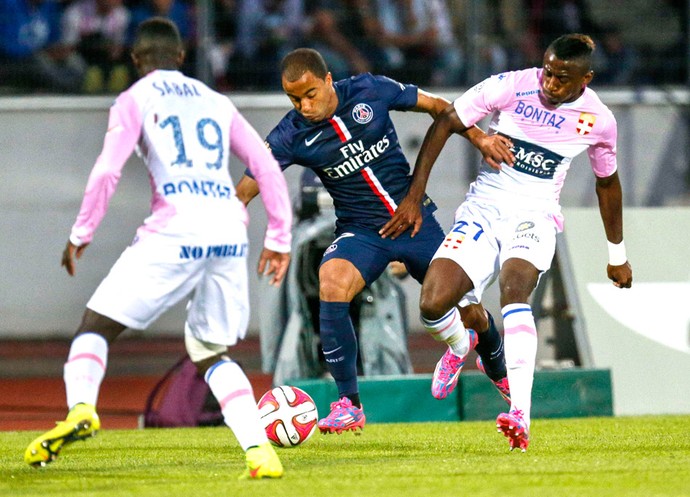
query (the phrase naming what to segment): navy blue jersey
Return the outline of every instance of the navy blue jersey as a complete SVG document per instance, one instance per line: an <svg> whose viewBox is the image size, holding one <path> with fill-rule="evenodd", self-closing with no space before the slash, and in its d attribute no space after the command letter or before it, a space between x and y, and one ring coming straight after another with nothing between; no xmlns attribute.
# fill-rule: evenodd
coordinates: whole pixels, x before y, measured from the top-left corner
<svg viewBox="0 0 690 497"><path fill-rule="evenodd" d="M405 85L383 76L375 76L367 73L333 83L339 102L334 115L329 119L316 123L310 122L293 108L270 133L266 141L283 170L294 163L314 170L333 199L337 220L337 232L349 225L377 231L389 220L408 191L411 181L410 166L403 153L394 127L389 114L390 110L409 110L417 104L418 90L415 85ZM422 207L425 216L437 209L430 199L425 198Z"/></svg>

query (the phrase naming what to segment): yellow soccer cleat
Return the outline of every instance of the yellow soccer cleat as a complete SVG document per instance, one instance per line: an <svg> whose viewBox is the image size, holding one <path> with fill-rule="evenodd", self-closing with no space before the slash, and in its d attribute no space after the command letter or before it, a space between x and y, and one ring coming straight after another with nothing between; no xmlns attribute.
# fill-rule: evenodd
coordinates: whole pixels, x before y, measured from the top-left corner
<svg viewBox="0 0 690 497"><path fill-rule="evenodd" d="M246 451L246 463L247 467L243 473L239 478L241 480L250 479L273 478L281 478L284 472L283 467L278 456L269 441L256 447L251 448Z"/></svg>
<svg viewBox="0 0 690 497"><path fill-rule="evenodd" d="M26 449L24 457L26 463L35 467L41 467L57 459L58 454L64 446L77 440L82 440L95 435L100 428L100 420L93 405L80 403L74 406L69 412L65 421L56 422L56 427L35 439Z"/></svg>

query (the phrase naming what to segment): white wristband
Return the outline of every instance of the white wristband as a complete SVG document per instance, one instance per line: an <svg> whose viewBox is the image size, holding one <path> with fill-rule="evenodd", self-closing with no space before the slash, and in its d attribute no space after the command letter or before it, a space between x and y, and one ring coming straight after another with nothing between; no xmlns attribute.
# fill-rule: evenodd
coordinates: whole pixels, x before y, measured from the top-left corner
<svg viewBox="0 0 690 497"><path fill-rule="evenodd" d="M70 242L71 243L76 246L79 247L82 245L82 241L76 236L74 234L70 234L69 240Z"/></svg>
<svg viewBox="0 0 690 497"><path fill-rule="evenodd" d="M613 266L619 266L624 264L627 262L627 258L624 240L617 244L612 243L607 241L608 249L609 260L609 264Z"/></svg>

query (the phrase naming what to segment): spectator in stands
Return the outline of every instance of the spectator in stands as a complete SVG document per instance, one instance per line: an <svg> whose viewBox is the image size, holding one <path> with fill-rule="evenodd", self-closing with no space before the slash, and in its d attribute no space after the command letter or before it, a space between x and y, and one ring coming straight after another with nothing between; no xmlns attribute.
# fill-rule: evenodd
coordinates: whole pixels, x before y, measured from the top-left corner
<svg viewBox="0 0 690 497"><path fill-rule="evenodd" d="M450 15L444 0L375 0L377 25L375 41L385 50L387 67L381 69L394 79L414 82L421 85L438 84L458 84L462 61L459 48L453 33L450 22Z"/></svg>
<svg viewBox="0 0 690 497"><path fill-rule="evenodd" d="M573 32L580 33L594 34L601 31L591 14L587 0L552 0L547 2L542 0L525 0L524 7L529 11L528 30L532 42L527 45L526 64L539 66L542 61L544 52L551 41L564 34Z"/></svg>
<svg viewBox="0 0 690 497"><path fill-rule="evenodd" d="M373 40L375 40L377 26L375 14L366 0L313 0L307 4L306 12L308 16L307 33L309 37L308 45L320 52L326 61L335 80L339 80L350 76L367 72L379 72L383 70L385 55Z"/></svg>
<svg viewBox="0 0 690 497"><path fill-rule="evenodd" d="M229 61L233 56L236 46L235 42L237 34L236 0L215 0L213 6L214 38L210 44L209 49L209 60L210 68L216 89L221 92L233 89L232 83L228 78Z"/></svg>
<svg viewBox="0 0 690 497"><path fill-rule="evenodd" d="M605 85L628 85L635 84L640 66L640 56L634 46L625 43L618 28L612 25L602 27L602 31L596 38L599 50L595 51L595 56L593 60L596 84Z"/></svg>
<svg viewBox="0 0 690 497"><path fill-rule="evenodd" d="M303 43L304 17L304 0L237 0L237 35L234 54L230 61L228 78L231 84L254 89L280 89L280 80L275 71L275 67L285 54Z"/></svg>
<svg viewBox="0 0 690 497"><path fill-rule="evenodd" d="M192 10L186 0L143 0L143 1L131 7L131 19L129 24L127 45L131 46L135 37L136 28L144 21L152 17L162 17L170 19L178 26L179 32L185 47L185 61L181 69L185 73L189 74L193 72L195 61L195 50L196 40L194 34L194 16Z"/></svg>
<svg viewBox="0 0 690 497"><path fill-rule="evenodd" d="M63 44L76 50L82 58L87 67L83 90L88 93L110 92L115 93L122 91L127 87L130 81L128 65L129 57L126 48L127 33L130 21L130 11L123 5L122 0L78 0L66 8L63 18Z"/></svg>
<svg viewBox="0 0 690 497"><path fill-rule="evenodd" d="M661 64L658 80L659 84L686 84L688 80L688 21L688 2L684 0L663 0L657 11L657 15L664 12L664 22L655 26L663 26L666 31L666 23L677 26L677 33L668 44L659 51L656 60Z"/></svg>
<svg viewBox="0 0 690 497"><path fill-rule="evenodd" d="M40 90L67 93L77 93L81 87L84 68L72 50L60 44L60 9L58 3L41 0L1 0L0 5L0 84L9 86L14 89L25 90Z"/></svg>
<svg viewBox="0 0 690 497"><path fill-rule="evenodd" d="M447 0L453 30L463 53L464 59L460 85L471 85L492 75L523 66L524 62L522 47L525 39L525 29L527 14L521 2L510 0L486 0L480 3L473 0Z"/></svg>

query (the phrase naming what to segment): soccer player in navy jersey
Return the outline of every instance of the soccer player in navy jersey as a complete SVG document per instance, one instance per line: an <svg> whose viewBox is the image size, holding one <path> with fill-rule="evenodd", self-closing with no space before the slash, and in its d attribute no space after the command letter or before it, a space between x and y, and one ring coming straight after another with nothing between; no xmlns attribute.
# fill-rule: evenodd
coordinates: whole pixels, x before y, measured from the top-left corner
<svg viewBox="0 0 690 497"><path fill-rule="evenodd" d="M324 254L319 270L320 298L320 335L325 360L338 388L339 400L331 404L331 413L317 423L321 432L330 433L364 428L365 419L360 400L357 379L357 341L349 312L350 302L366 286L374 282L392 261L402 261L413 278L421 283L434 253L444 239L444 233L433 214L437 206L423 193L418 209L406 209L395 216L395 226L389 224L411 186L410 166L403 153L389 113L393 110L426 112L433 118L449 105L448 101L410 85L367 73L334 82L321 55L316 50L301 48L286 55L281 64L282 86L294 107L268 135L266 142L282 168L297 164L314 170L333 199L336 216L335 238ZM432 394L439 399L445 398L457 384L459 373L471 349L476 347L484 370L505 397L509 395L501 337L488 314L479 303L462 309L462 324L459 311L454 326L443 329L424 323L435 339L447 343L450 350L437 365L432 384ZM237 185L237 196L246 204L258 194L257 183L248 171ZM500 159L493 151L480 149L487 160ZM484 133L476 127L468 133Z"/></svg>

